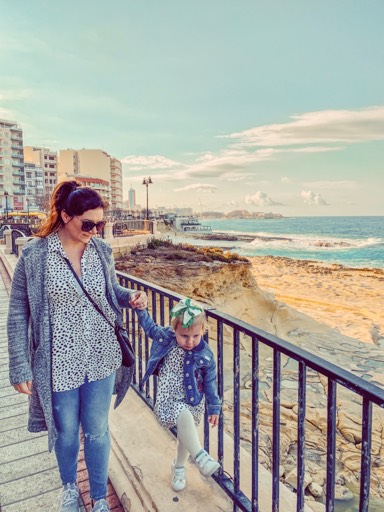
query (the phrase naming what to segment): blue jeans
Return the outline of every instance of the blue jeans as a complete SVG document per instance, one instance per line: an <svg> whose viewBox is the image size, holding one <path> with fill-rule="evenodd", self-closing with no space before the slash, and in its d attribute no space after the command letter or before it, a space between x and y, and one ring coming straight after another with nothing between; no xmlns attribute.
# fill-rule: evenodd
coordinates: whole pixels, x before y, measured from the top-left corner
<svg viewBox="0 0 384 512"><path fill-rule="evenodd" d="M90 382L86 379L85 383L78 388L72 390L60 392L53 392L53 412L56 427L58 431L58 437L55 444L55 452L63 485L69 483L75 482L77 478L77 467L80 444L80 423L84 434L84 454L89 478L91 498L95 500L106 498L110 447L110 437L108 423L109 408L115 381L115 372L108 377L98 381Z"/></svg>

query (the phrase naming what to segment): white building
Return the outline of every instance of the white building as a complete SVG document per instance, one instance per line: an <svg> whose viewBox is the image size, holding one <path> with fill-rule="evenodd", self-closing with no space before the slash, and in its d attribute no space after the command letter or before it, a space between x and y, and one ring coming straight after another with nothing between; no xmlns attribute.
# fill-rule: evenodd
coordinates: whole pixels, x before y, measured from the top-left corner
<svg viewBox="0 0 384 512"><path fill-rule="evenodd" d="M58 165L57 152L51 150L47 148L32 146L24 146L24 161L26 162L33 163L43 169L43 186L44 184L43 196L50 197L58 181Z"/></svg>
<svg viewBox="0 0 384 512"><path fill-rule="evenodd" d="M28 202L28 209L31 211L36 211L40 210L42 205L44 201L45 194L44 190L44 171L42 167L34 163L24 162L25 182L25 197Z"/></svg>

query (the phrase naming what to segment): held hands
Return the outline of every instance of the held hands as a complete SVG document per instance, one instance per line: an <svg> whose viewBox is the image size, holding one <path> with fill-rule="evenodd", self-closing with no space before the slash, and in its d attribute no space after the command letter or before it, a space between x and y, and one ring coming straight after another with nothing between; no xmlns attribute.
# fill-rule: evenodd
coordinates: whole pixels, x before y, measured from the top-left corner
<svg viewBox="0 0 384 512"><path fill-rule="evenodd" d="M218 426L219 420L219 415L211 415L208 417L208 421L212 427L214 427Z"/></svg>
<svg viewBox="0 0 384 512"><path fill-rule="evenodd" d="M140 291L136 293L135 293L129 303L133 309L137 309L142 310L146 308L148 304L148 300L146 292Z"/></svg>
<svg viewBox="0 0 384 512"><path fill-rule="evenodd" d="M32 381L26 381L28 382L20 383L13 385L14 388L17 392L29 395L32 395Z"/></svg>

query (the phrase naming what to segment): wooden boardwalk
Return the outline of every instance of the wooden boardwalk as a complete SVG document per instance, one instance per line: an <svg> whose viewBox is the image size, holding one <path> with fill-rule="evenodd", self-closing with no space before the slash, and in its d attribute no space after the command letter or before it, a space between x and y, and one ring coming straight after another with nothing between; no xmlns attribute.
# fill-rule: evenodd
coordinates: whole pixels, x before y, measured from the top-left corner
<svg viewBox="0 0 384 512"><path fill-rule="evenodd" d="M17 394L9 383L8 374L8 356L6 334L6 321L9 301L10 279L0 259L0 512L53 512L58 510L61 484L56 462L55 455L47 450L47 436L46 432L35 434L30 433L26 430L28 406L28 399L26 395ZM90 512L89 485L82 446L79 459L78 482L81 494L82 502L81 512ZM125 512L111 484L109 482L107 499L113 512Z"/></svg>

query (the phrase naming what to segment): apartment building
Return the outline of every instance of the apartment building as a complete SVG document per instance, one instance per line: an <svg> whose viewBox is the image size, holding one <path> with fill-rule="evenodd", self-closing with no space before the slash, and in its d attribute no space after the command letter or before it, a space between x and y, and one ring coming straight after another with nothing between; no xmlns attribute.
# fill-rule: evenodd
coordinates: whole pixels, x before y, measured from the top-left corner
<svg viewBox="0 0 384 512"><path fill-rule="evenodd" d="M81 183L84 186L92 188L98 192L104 201L108 202L108 199L110 195L110 185L108 181L97 178L92 178L88 177L77 176L76 181Z"/></svg>
<svg viewBox="0 0 384 512"><path fill-rule="evenodd" d="M108 183L108 192L102 195L103 199L108 202L108 209L113 210L113 209L122 208L123 203L122 182L122 169L121 162L100 149L83 149L79 150L67 149L59 151L59 180L70 179L87 178L88 180L95 179L101 180Z"/></svg>
<svg viewBox="0 0 384 512"><path fill-rule="evenodd" d="M24 162L33 163L43 169L43 195L46 197L50 197L58 181L58 165L57 152L51 150L43 147L29 146L24 146Z"/></svg>
<svg viewBox="0 0 384 512"><path fill-rule="evenodd" d="M44 171L42 167L34 163L24 162L25 184L25 198L28 202L28 206L30 211L45 209L47 205L46 195L44 191Z"/></svg>
<svg viewBox="0 0 384 512"><path fill-rule="evenodd" d="M24 173L23 138L23 132L21 127L14 121L0 119L0 197L1 213L3 214L7 211L20 211L24 209L25 180Z"/></svg>

